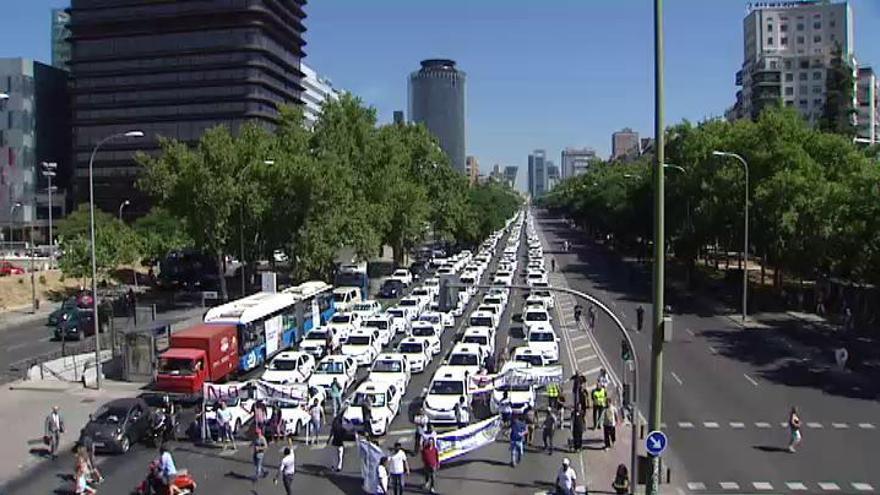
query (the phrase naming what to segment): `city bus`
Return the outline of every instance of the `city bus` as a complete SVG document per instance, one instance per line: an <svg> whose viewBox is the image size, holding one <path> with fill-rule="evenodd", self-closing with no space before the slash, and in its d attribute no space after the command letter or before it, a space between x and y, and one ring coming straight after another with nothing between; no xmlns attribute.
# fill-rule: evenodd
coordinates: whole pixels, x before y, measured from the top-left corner
<svg viewBox="0 0 880 495"><path fill-rule="evenodd" d="M295 342L299 341L311 330L327 323L335 313L335 309L333 301L333 286L321 281L309 281L284 290L284 294L292 294L298 302L297 307L299 312L298 321L304 322L296 328Z"/></svg>
<svg viewBox="0 0 880 495"><path fill-rule="evenodd" d="M368 270L368 265L366 261L361 262L345 264L340 265L334 280L335 287L356 287L360 289L361 293L361 298L364 300L369 299L368 291L369 287Z"/></svg>

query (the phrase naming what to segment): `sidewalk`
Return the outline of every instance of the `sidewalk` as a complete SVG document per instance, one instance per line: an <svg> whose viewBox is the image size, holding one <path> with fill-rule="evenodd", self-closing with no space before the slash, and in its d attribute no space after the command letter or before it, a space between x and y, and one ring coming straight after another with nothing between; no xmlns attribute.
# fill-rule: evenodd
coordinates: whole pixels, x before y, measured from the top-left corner
<svg viewBox="0 0 880 495"><path fill-rule="evenodd" d="M0 312L0 329L10 326L42 320L44 321L48 319L48 315L57 308L57 304L50 303L46 301L41 301L41 307L33 314L31 305L27 305L6 309Z"/></svg>
<svg viewBox="0 0 880 495"><path fill-rule="evenodd" d="M0 389L0 424L4 425L4 441L0 443L0 486L41 462L51 462L43 457L46 451L42 441L45 417L49 414L52 406L59 406L66 428L66 434L62 436L61 450L69 450L78 439L79 433L88 420L88 416L102 404L112 399L137 396L143 384L135 383L116 382L107 380L101 390L85 389L81 385L61 382L35 382L17 381Z"/></svg>

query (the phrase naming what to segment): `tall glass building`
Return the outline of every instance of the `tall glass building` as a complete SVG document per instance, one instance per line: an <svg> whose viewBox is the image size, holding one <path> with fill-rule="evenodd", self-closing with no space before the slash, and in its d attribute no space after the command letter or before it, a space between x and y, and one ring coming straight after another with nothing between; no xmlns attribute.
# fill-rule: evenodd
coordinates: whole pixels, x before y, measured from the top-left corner
<svg viewBox="0 0 880 495"><path fill-rule="evenodd" d="M70 19L70 14L64 9L52 9L51 14L51 32L52 66L61 69L67 70L71 55L70 43L68 39L70 35L69 27Z"/></svg>
<svg viewBox="0 0 880 495"><path fill-rule="evenodd" d="M271 127L278 123L280 104L302 104L303 78L299 63L304 56L303 24L305 0L230 0L190 1L116 0L72 0L70 26L72 49L74 156L78 202L88 198L88 161L93 148L102 138L130 130L144 131L146 139L119 139L106 144L95 160L94 175L96 203L105 211L116 211L120 203L131 200L125 215L137 216L146 212L151 203L135 186L141 169L132 158L136 151L157 152L159 136L194 143L208 129L222 124L234 132L250 120Z"/></svg>
<svg viewBox="0 0 880 495"><path fill-rule="evenodd" d="M429 59L421 62L421 69L410 74L408 89L409 111L411 121L425 124L429 131L437 137L440 147L447 155L453 168L464 174L466 170L466 148L465 125L466 97L466 73L456 69L455 61L444 59Z"/></svg>

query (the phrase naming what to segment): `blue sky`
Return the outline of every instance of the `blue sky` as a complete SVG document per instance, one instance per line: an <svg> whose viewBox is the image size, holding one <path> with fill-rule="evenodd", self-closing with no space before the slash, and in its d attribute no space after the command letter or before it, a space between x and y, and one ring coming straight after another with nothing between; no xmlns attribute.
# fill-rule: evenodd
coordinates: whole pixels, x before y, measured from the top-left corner
<svg viewBox="0 0 880 495"><path fill-rule="evenodd" d="M592 146L605 156L610 152L610 133L627 125L646 136L653 134L653 74L652 1L646 0L311 0L307 7L306 62L333 80L336 86L352 91L378 110L381 121L390 121L393 110L406 107L406 77L425 57L453 58L468 75L467 99L467 153L477 156L484 171L495 163L520 166L520 183L524 178L527 153L541 147L558 163L561 149L567 146ZM718 116L735 100L734 74L742 62L742 20L747 2L743 0L666 0L666 27L667 123ZM5 0L0 25L0 56L22 56L49 61L49 8L68 5L64 0ZM880 66L880 0L850 0L855 16L856 52L860 62Z"/></svg>

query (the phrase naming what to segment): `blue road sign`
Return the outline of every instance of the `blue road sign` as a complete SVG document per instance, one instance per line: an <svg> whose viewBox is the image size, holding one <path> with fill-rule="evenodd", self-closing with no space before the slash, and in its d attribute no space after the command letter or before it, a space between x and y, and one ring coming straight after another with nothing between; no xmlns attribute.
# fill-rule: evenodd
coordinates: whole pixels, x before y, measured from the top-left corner
<svg viewBox="0 0 880 495"><path fill-rule="evenodd" d="M649 433L646 438L646 449L649 454L653 456L659 456L666 448L668 441L667 435L661 431L656 431L656 430Z"/></svg>

